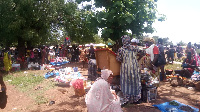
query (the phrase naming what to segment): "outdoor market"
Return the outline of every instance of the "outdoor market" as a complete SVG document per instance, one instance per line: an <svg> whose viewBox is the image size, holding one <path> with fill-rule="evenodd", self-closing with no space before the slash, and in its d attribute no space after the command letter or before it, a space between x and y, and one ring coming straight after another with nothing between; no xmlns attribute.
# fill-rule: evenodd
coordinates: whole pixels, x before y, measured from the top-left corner
<svg viewBox="0 0 200 112"><path fill-rule="evenodd" d="M0 112L200 112L200 42L199 37L200 15L199 0L188 1L180 0L77 0L0 0Z"/></svg>
<svg viewBox="0 0 200 112"><path fill-rule="evenodd" d="M43 77L47 80L55 82L58 84L65 85L65 87L70 86L74 89L74 95L78 97L85 97L85 101L87 106L88 111L96 111L95 103L89 103L94 101L99 103L103 103L106 97L112 102L114 101L115 105L106 106L106 109L114 109L115 112L122 111L122 109L128 105L134 105L156 101L159 93L158 90L160 82L168 82L173 87L183 86L190 90L200 91L199 59L199 56L194 48L199 46L197 45L192 47L191 43L188 44L185 50L178 45L175 52L175 47L170 47L170 49L162 47L162 39L159 39L157 46L153 38L147 37L142 41L147 46L138 46L139 40L134 38L132 39L128 36L122 36L122 47L116 52L111 50L113 46L108 46L105 44L88 44L80 46L75 45L64 48L62 45L57 54L55 47L45 47L41 50L42 58L37 58L38 54L34 53L34 48L27 52L27 62L27 70L37 70L46 71ZM178 101L175 100L161 104L152 105L162 111L183 111L188 109L194 111L194 112L199 110L197 108L181 103ZM20 62L22 60L14 59L15 55L9 57L7 52L4 52L3 63L3 70L10 72L10 70L13 72L21 71ZM175 70L169 69L161 69L167 64L172 65L177 63L181 64L182 69ZM84 68L87 68L87 74L82 74L79 70ZM102 88L106 86L101 87L101 83L106 85L109 88ZM95 97L103 97L96 101L95 101ZM157 48L160 53L156 54L157 51L153 51ZM174 60L182 59L182 63ZM101 94L104 96L93 96L97 94ZM160 48L162 48L164 52L160 52ZM150 56L153 52L154 57ZM105 97L110 94L112 96ZM100 89L100 93L95 93L99 91ZM177 56L181 53L180 57ZM13 51L13 48L9 49ZM100 109L103 107L97 107ZM7 62L12 62L12 64Z"/></svg>

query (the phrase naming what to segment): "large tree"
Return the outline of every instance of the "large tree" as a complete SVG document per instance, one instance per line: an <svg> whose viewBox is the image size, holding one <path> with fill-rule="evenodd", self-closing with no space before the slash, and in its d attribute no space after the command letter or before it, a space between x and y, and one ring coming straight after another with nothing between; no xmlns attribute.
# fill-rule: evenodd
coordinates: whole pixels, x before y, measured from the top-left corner
<svg viewBox="0 0 200 112"><path fill-rule="evenodd" d="M51 29L53 28L53 25L58 23L60 17L58 12L59 12L60 7L62 7L65 2L63 1L65 0L58 0L54 1L50 0L0 0L0 16L0 27L1 31L0 32L2 41L8 46L12 44L13 43L17 42L18 46L19 53L19 57L25 57L25 46L36 45L40 45L45 43L49 40L50 40ZM23 69L23 64L22 67Z"/></svg>
<svg viewBox="0 0 200 112"><path fill-rule="evenodd" d="M99 11L96 13L97 19L99 24L98 25L99 28L103 28L102 35L102 37L106 39L111 38L112 40L116 40L120 38L122 35L126 34L127 30L131 30L132 31L132 35L140 36L141 35L145 32L146 33L153 33L153 29L152 24L156 18L156 6L155 1L151 0L93 0L95 1L94 3L95 7L100 8L104 7L105 9L106 10ZM79 3L82 1L91 1L89 0L75 0Z"/></svg>
<svg viewBox="0 0 200 112"><path fill-rule="evenodd" d="M66 6L66 7L70 7L69 10L65 10L64 15L64 27L66 31L68 36L70 37L71 41L81 44L84 44L90 42L94 42L94 35L98 33L96 17L94 15L96 14L90 10L87 10L87 7L83 7L82 9L77 8L77 3L73 2L69 2Z"/></svg>

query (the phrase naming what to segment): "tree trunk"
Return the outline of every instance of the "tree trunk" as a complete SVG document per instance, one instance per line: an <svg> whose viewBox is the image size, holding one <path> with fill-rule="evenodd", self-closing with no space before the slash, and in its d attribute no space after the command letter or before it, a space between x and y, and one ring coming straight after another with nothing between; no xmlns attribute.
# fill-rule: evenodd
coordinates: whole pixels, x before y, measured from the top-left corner
<svg viewBox="0 0 200 112"><path fill-rule="evenodd" d="M27 42L26 46L27 44L27 49L31 49L32 45L31 46L31 41L27 41L26 44Z"/></svg>
<svg viewBox="0 0 200 112"><path fill-rule="evenodd" d="M20 60L19 61L21 69L23 70L27 68L26 63L25 50L25 42L23 38L19 37L18 38L18 53L19 53L18 57Z"/></svg>

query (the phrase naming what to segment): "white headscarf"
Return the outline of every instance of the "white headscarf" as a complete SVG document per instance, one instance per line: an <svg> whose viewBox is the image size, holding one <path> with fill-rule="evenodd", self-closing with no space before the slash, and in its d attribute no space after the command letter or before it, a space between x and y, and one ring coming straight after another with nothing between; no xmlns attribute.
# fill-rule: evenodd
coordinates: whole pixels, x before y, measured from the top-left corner
<svg viewBox="0 0 200 112"><path fill-rule="evenodd" d="M112 71L107 69L103 70L101 70L101 77L105 80L107 80L110 75L111 73L112 75Z"/></svg>
<svg viewBox="0 0 200 112"><path fill-rule="evenodd" d="M105 69L106 70L101 70L101 77L104 79L99 79L96 81L95 82L90 89L87 94L85 100L87 106L88 112L122 112L120 104L119 96L118 99L115 99L115 98L111 92L110 89L110 87L107 81L106 81L112 72L111 70Z"/></svg>
<svg viewBox="0 0 200 112"><path fill-rule="evenodd" d="M137 42L137 39L133 38L131 41L133 44L133 42Z"/></svg>
<svg viewBox="0 0 200 112"><path fill-rule="evenodd" d="M88 112L122 112L120 104L119 96L118 99L115 99L115 98L111 92L109 88L109 86L108 82L103 79L100 79L96 81L92 86L89 91L86 95L85 101L87 106Z"/></svg>

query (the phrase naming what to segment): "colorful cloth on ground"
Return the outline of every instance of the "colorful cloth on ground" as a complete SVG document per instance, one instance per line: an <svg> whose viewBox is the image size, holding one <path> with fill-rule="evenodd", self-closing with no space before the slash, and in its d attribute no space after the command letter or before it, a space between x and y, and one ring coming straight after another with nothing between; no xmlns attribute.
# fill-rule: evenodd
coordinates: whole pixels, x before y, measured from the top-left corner
<svg viewBox="0 0 200 112"><path fill-rule="evenodd" d="M12 66L12 63L9 55L8 52L5 52L4 55L4 60L3 58L5 71L7 71L7 72L11 70Z"/></svg>
<svg viewBox="0 0 200 112"><path fill-rule="evenodd" d="M195 81L200 80L200 72L198 71L194 71L192 77L191 75L191 80L197 80Z"/></svg>
<svg viewBox="0 0 200 112"><path fill-rule="evenodd" d="M109 88L110 88L108 82L107 83L104 79L100 79L94 82L94 83L87 94L85 100L87 106L88 112L122 112L120 104L120 98L118 97L116 98L111 92Z"/></svg>
<svg viewBox="0 0 200 112"><path fill-rule="evenodd" d="M123 45L123 47L118 50L117 56L117 60L121 62L120 78L120 82L121 90L125 96L128 96L130 101L132 101L137 102L141 97L141 84L139 72L139 68L137 58L136 58L134 50L131 50L130 47L126 47L130 45ZM125 41L121 41L125 44L129 44L129 40L127 39L123 40Z"/></svg>

